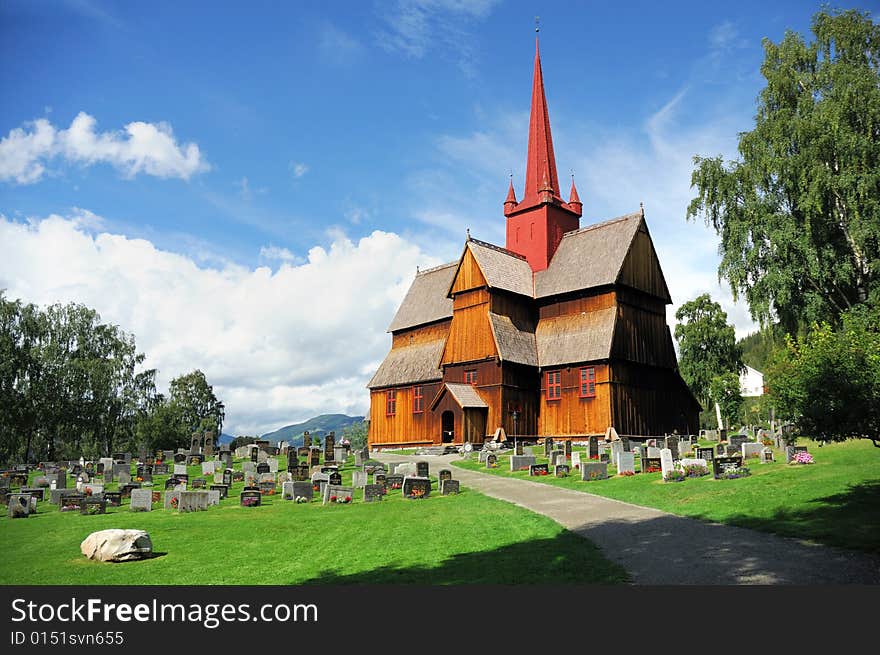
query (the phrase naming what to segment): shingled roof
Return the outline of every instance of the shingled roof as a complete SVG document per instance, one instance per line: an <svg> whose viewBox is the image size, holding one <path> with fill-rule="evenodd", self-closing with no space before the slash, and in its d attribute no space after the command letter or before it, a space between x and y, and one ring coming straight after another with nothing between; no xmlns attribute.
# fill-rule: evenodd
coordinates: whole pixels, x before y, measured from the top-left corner
<svg viewBox="0 0 880 655"><path fill-rule="evenodd" d="M475 387L469 384L457 383L445 383L431 404L432 411L447 390L461 408L487 408L488 406Z"/></svg>
<svg viewBox="0 0 880 655"><path fill-rule="evenodd" d="M439 365L445 343L445 337L431 342L394 348L390 351L367 386L368 389L439 380L443 377Z"/></svg>
<svg viewBox="0 0 880 655"><path fill-rule="evenodd" d="M449 288L457 269L458 261L418 272L388 329L389 333L445 319L451 318L453 314L453 301L447 297Z"/></svg>
<svg viewBox="0 0 880 655"><path fill-rule="evenodd" d="M543 319L539 323L535 334L539 367L545 367L606 359L609 358L613 340L616 316L616 306L605 309L580 314L566 315Z"/></svg>
<svg viewBox="0 0 880 655"><path fill-rule="evenodd" d="M547 269L535 273L535 298L539 298L601 286L614 284L617 280L629 249L643 218L641 211L567 233L563 237Z"/></svg>
<svg viewBox="0 0 880 655"><path fill-rule="evenodd" d="M538 361L534 329L515 325L510 317L489 312L490 323L501 360L533 366L538 366Z"/></svg>
<svg viewBox="0 0 880 655"><path fill-rule="evenodd" d="M505 290L532 298L534 292L532 270L526 259L521 255L495 245L474 239L469 239L466 243L466 248L470 250L477 262L490 288Z"/></svg>

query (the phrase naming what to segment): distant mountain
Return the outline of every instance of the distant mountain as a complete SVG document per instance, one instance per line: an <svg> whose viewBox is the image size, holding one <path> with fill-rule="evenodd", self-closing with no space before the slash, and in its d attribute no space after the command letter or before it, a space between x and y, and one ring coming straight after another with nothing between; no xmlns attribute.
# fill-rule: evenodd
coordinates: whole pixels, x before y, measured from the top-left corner
<svg viewBox="0 0 880 655"><path fill-rule="evenodd" d="M216 440L218 444L226 444L231 443L234 438L232 435L224 434L226 433L221 433L220 437Z"/></svg>
<svg viewBox="0 0 880 655"><path fill-rule="evenodd" d="M311 418L304 422L286 426L272 432L261 435L261 439L267 440L271 443L286 441L295 446L301 446L303 441L303 433L308 430L312 436L316 435L322 438L327 433L334 431L338 438L344 429L349 426L364 421L364 416L349 416L342 414L326 414Z"/></svg>

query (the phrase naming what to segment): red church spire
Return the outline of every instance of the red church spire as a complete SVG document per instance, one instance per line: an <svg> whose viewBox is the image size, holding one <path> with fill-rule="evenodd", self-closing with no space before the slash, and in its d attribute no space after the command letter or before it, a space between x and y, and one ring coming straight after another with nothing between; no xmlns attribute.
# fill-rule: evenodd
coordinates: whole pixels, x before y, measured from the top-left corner
<svg viewBox="0 0 880 655"><path fill-rule="evenodd" d="M574 176L572 173L572 181L570 193L570 197L568 203L569 207L579 213L582 207L582 203L577 192L574 180Z"/></svg>
<svg viewBox="0 0 880 655"><path fill-rule="evenodd" d="M559 186L547 104L544 88L538 41L536 37L536 51L535 56L528 146L526 180L524 192L524 200L535 200L540 196L542 191L549 190L554 196L559 197Z"/></svg>
<svg viewBox="0 0 880 655"><path fill-rule="evenodd" d="M504 207L504 214L507 218L506 235L506 248L526 257L533 271L539 271L547 268L563 236L567 232L578 229L583 208L573 184L570 201L566 203L561 197L542 73L538 40L536 40L525 186L522 201L517 204L511 181Z"/></svg>

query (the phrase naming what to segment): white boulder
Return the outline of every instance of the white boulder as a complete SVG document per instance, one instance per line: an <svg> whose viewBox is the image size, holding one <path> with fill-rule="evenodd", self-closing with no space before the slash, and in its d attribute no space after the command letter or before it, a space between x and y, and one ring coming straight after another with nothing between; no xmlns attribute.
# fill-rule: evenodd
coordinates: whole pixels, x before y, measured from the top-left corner
<svg viewBox="0 0 880 655"><path fill-rule="evenodd" d="M150 556L152 552L152 543L149 535L146 531L140 530L108 529L92 533L81 543L81 551L87 558L102 561L118 562L141 559Z"/></svg>

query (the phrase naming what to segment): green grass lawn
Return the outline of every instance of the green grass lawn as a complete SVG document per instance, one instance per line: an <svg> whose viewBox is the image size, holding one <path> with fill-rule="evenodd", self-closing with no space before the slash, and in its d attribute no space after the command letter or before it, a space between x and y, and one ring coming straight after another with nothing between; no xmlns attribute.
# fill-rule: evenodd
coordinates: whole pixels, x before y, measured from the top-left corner
<svg viewBox="0 0 880 655"><path fill-rule="evenodd" d="M108 508L106 515L82 516L77 513L63 513L46 501L40 502L37 514L26 519L0 519L0 545L3 555L0 567L0 585L193 584L287 585L292 584L525 584L542 583L609 584L627 582L626 571L605 559L593 544L564 530L550 519L464 488L460 495L441 497L436 491L427 499L407 500L393 490L383 502L364 504L359 490L353 504L322 506L317 497L310 505L283 501L280 495L264 497L263 507L241 508L237 502L243 483L235 483L228 498L208 511L182 514L163 510L158 503L150 513L132 513L126 500L121 508ZM80 543L90 532L110 528L135 528L149 531L157 558L116 564L89 561L80 553ZM343 483L349 483L353 466L351 458L343 472ZM154 489L163 489L166 476L157 476ZM200 467L190 467L190 480L200 474Z"/></svg>
<svg viewBox="0 0 880 655"><path fill-rule="evenodd" d="M607 480L584 482L577 471L567 478L529 477L528 472L509 472L508 454L499 458L499 468L489 470L475 460L454 463L462 468L560 486L663 510L680 515L741 526L869 552L880 553L880 451L865 439L819 447L817 442L803 440L816 462L811 465L787 465L777 450L775 463L761 464L756 460L748 459L751 477L732 480L715 480L710 476L673 483L664 483L660 473L638 474L632 477L613 476ZM609 475L616 472L609 465ZM539 456L538 463L547 462Z"/></svg>

